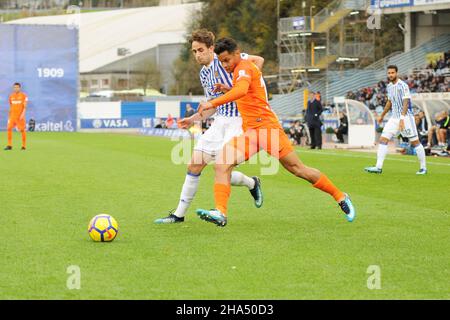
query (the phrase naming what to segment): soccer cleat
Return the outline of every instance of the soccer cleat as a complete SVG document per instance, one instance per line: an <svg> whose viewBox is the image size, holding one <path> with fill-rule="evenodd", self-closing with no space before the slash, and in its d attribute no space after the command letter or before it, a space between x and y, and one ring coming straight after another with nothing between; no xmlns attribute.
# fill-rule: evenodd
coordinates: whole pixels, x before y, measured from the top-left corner
<svg viewBox="0 0 450 320"><path fill-rule="evenodd" d="M172 213L170 213L167 217L161 218L154 221L155 224L168 224L181 223L185 221L184 217L179 217Z"/></svg>
<svg viewBox="0 0 450 320"><path fill-rule="evenodd" d="M356 211L350 198L348 194L345 193L345 197L340 203L339 201L339 205L346 216L346 219L349 221L347 222L352 222L356 217Z"/></svg>
<svg viewBox="0 0 450 320"><path fill-rule="evenodd" d="M261 183L260 178L255 176L251 178L255 181L255 185L253 189L249 190L251 194L254 199L254 203L257 208L259 208L262 206L263 202L263 195L261 187Z"/></svg>
<svg viewBox="0 0 450 320"><path fill-rule="evenodd" d="M198 216L203 220L207 221L208 222L216 224L218 226L222 227L226 226L227 222L227 217L217 209L206 210L202 209L197 209L196 211Z"/></svg>
<svg viewBox="0 0 450 320"><path fill-rule="evenodd" d="M4 149L5 151L10 150L12 150L12 146L6 146Z"/></svg>
<svg viewBox="0 0 450 320"><path fill-rule="evenodd" d="M427 169L421 169L415 173L417 174L415 175L426 175L427 173Z"/></svg>
<svg viewBox="0 0 450 320"><path fill-rule="evenodd" d="M363 170L367 171L365 172L380 174L382 173L382 169L375 167L367 167Z"/></svg>
<svg viewBox="0 0 450 320"><path fill-rule="evenodd" d="M22 151L26 150L26 147L22 147L21 149Z"/></svg>

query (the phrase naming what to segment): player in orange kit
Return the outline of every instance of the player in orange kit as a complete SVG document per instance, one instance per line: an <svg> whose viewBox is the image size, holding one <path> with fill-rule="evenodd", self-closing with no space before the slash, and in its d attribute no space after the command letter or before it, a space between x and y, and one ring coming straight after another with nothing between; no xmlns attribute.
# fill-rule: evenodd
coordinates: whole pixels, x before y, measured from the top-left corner
<svg viewBox="0 0 450 320"><path fill-rule="evenodd" d="M197 213L201 219L223 227L227 224L227 206L231 191L230 182L230 175L235 166L247 160L261 149L265 150L272 156L278 159L285 169L300 178L307 180L315 187L331 195L338 202L348 221L352 222L356 216L356 211L349 196L341 191L322 173L316 169L305 166L298 158L288 138L284 132L277 117L269 106L265 84L260 70L251 62L241 59L240 51L235 41L229 38L224 38L217 41L215 51L227 72L233 72L233 88L225 94L215 99L200 103L198 111L201 115L205 110L214 108L230 101L236 101L238 109L243 119L243 134L233 139L223 147L219 159L215 165L215 183L214 187L215 209L210 210L198 209Z"/></svg>
<svg viewBox="0 0 450 320"><path fill-rule="evenodd" d="M21 132L22 136L22 150L26 150L26 121L25 117L28 98L26 94L21 91L21 87L20 83L14 83L14 92L9 96L10 109L8 122L7 129L8 143L4 150L12 150L12 133L14 128L17 128Z"/></svg>

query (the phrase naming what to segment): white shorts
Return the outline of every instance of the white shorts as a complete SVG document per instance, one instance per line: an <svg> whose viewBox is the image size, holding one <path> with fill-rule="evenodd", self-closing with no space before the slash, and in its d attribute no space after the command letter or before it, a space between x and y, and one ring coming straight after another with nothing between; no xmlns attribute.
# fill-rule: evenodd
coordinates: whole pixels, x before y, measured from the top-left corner
<svg viewBox="0 0 450 320"><path fill-rule="evenodd" d="M418 138L417 128L415 122L414 116L410 115L406 115L404 120L404 124L405 128L401 133L403 137L407 138L411 141L417 140ZM386 124L383 129L381 136L389 140L394 136L398 135L399 131L399 125L400 119L398 118L391 117Z"/></svg>
<svg viewBox="0 0 450 320"><path fill-rule="evenodd" d="M242 126L242 117L231 117L217 116L208 130L206 130L202 136L198 140L194 150L199 151L206 153L210 155L214 158L222 149L225 144L230 141L233 137L241 135L243 133Z"/></svg>

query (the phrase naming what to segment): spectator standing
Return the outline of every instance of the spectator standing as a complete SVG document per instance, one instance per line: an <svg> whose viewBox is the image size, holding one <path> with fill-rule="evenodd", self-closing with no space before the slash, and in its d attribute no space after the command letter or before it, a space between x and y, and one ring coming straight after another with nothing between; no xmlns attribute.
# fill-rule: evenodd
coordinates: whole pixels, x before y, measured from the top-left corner
<svg viewBox="0 0 450 320"><path fill-rule="evenodd" d="M192 108L191 104L186 104L186 110L184 114L184 118L187 118L193 116L195 114L195 110Z"/></svg>
<svg viewBox="0 0 450 320"><path fill-rule="evenodd" d="M322 149L322 134L321 129L322 123L320 119L320 116L323 110L320 100L317 100L317 97L314 92L311 92L309 98L305 117L308 127L310 133L311 141L311 149L316 149L314 148Z"/></svg>
<svg viewBox="0 0 450 320"><path fill-rule="evenodd" d="M168 128L172 128L174 123L174 118L170 115L172 114L168 114L168 117L166 121L166 127Z"/></svg>

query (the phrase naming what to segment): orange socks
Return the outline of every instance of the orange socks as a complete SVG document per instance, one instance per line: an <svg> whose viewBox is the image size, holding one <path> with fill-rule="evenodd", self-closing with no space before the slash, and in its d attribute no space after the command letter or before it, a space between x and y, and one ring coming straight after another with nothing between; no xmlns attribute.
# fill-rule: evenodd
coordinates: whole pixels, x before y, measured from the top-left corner
<svg viewBox="0 0 450 320"><path fill-rule="evenodd" d="M22 133L22 147L26 147L26 133L24 130Z"/></svg>
<svg viewBox="0 0 450 320"><path fill-rule="evenodd" d="M12 146L12 130L8 130L7 132L8 146Z"/></svg>
<svg viewBox="0 0 450 320"><path fill-rule="evenodd" d="M337 188L328 178L326 175L322 174L317 182L313 184L313 188L314 187L323 191L331 195L338 202L344 199L345 197L344 193Z"/></svg>
<svg viewBox="0 0 450 320"><path fill-rule="evenodd" d="M231 190L231 185L215 183L214 186L214 192L216 208L217 209L226 216L227 210L227 204L230 196Z"/></svg>
<svg viewBox="0 0 450 320"><path fill-rule="evenodd" d="M214 191L216 208L226 216L227 210L227 205L231 192L231 185L226 184L214 183ZM345 197L344 193L337 188L327 177L327 176L321 173L319 180L312 186L323 191L331 195L338 202L344 199Z"/></svg>

